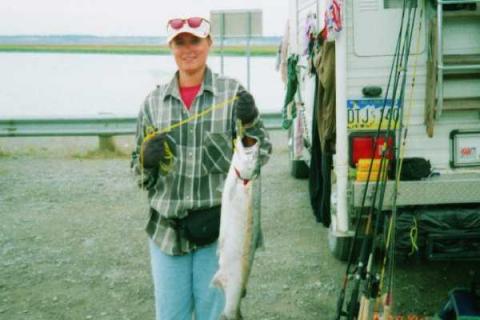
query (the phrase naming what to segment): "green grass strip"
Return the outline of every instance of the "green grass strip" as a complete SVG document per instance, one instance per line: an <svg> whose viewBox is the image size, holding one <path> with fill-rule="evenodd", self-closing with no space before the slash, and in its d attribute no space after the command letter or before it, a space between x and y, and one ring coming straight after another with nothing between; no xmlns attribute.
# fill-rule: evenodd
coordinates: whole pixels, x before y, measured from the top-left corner
<svg viewBox="0 0 480 320"><path fill-rule="evenodd" d="M84 53L107 54L127 54L150 55L166 55L170 54L170 49L166 46L138 45L44 45L0 44L0 52L17 52L70 53ZM252 46L250 51L252 56L274 56L277 52L276 46ZM247 52L245 46L226 46L223 50L225 56L245 56ZM220 55L220 47L214 46L212 49L212 55Z"/></svg>

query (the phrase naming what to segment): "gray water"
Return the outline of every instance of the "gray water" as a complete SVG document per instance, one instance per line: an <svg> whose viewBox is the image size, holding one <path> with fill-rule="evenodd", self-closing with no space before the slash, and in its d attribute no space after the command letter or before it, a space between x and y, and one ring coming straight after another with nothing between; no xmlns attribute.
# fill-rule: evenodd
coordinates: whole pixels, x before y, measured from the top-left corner
<svg viewBox="0 0 480 320"><path fill-rule="evenodd" d="M168 81L176 69L172 56L133 55L79 54L47 53L0 53L0 118L25 117L74 117L104 114L135 116L146 95L158 84ZM275 57L254 57L251 61L251 91L261 112L280 112L284 93L284 88L279 74L275 69ZM247 66L245 57L225 57L225 74L238 80L247 85ZM220 72L220 57L209 57L208 65L216 72Z"/></svg>

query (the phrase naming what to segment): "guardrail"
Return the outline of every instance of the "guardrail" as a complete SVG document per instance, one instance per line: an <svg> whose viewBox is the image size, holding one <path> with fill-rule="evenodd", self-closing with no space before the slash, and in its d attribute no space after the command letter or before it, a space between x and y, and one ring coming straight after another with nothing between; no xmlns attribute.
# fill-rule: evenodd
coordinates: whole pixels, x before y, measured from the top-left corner
<svg viewBox="0 0 480 320"><path fill-rule="evenodd" d="M95 118L36 118L0 119L0 137L35 137L58 136L99 136L101 148L112 144L112 137L116 135L133 135L136 131L136 117L99 117ZM268 129L276 129L281 128L281 114L277 113L266 113L261 115L265 125Z"/></svg>
<svg viewBox="0 0 480 320"><path fill-rule="evenodd" d="M103 136L126 135L135 134L136 128L136 117L99 117L97 118L48 118L0 119L0 137L29 137L52 136ZM281 114L275 113L262 114L262 118L267 128L272 129L276 129L281 127Z"/></svg>
<svg viewBox="0 0 480 320"><path fill-rule="evenodd" d="M33 118L25 119L0 119L0 137L30 137L53 136L103 136L126 135L135 134L136 128L136 118L132 117L99 117L97 118Z"/></svg>

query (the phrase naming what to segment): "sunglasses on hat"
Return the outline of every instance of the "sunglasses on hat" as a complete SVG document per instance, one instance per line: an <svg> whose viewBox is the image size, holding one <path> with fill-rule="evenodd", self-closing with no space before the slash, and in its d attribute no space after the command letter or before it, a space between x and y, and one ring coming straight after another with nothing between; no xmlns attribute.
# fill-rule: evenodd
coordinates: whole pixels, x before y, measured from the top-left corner
<svg viewBox="0 0 480 320"><path fill-rule="evenodd" d="M207 19L200 17L191 17L189 18L177 18L169 20L167 24L167 44L169 44L178 34L186 32L194 35L200 38L206 38L210 33L210 23Z"/></svg>
<svg viewBox="0 0 480 320"><path fill-rule="evenodd" d="M185 19L177 18L169 20L167 26L168 28L168 26L175 30L181 29L185 24L186 22L190 28L197 28L201 26L202 22L206 21L204 22L210 23L206 19L199 17L192 17Z"/></svg>

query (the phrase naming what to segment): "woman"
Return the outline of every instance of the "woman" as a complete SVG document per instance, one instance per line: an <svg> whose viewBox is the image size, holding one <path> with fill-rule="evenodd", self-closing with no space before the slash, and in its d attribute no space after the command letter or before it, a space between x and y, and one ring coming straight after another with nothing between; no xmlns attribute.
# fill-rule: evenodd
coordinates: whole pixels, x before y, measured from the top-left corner
<svg viewBox="0 0 480 320"><path fill-rule="evenodd" d="M171 81L158 87L148 95L140 111L137 129L137 147L132 158L132 163L140 179L139 184L148 190L150 217L146 229L148 234L155 292L156 319L166 320L191 319L193 313L196 320L215 320L219 318L224 305L223 294L209 284L218 266L216 254L222 186L229 168L232 154L232 140L237 131L237 122L243 123L244 145L260 144L259 166L265 164L271 152L271 145L253 99L236 80L214 74L207 66L207 58L212 45L209 20L199 17L169 19L167 26L167 40L178 69Z"/></svg>

